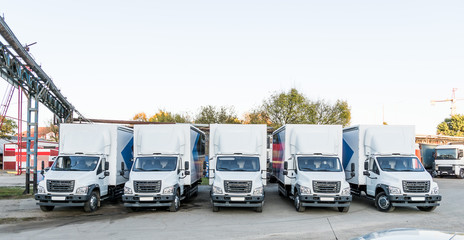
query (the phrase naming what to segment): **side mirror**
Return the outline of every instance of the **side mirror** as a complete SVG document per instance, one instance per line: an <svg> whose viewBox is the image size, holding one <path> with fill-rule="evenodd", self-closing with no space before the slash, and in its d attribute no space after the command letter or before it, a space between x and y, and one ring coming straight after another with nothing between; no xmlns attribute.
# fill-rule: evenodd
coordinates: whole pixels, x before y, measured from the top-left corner
<svg viewBox="0 0 464 240"><path fill-rule="evenodd" d="M207 163L205 159L203 162L203 169L205 170L207 167Z"/></svg>
<svg viewBox="0 0 464 240"><path fill-rule="evenodd" d="M459 150L458 154L458 158L461 159L462 158L464 154L463 150Z"/></svg>
<svg viewBox="0 0 464 240"><path fill-rule="evenodd" d="M189 162L184 162L184 168L186 171L189 170Z"/></svg>
<svg viewBox="0 0 464 240"><path fill-rule="evenodd" d="M110 175L110 172L104 172L104 175L105 177Z"/></svg>
<svg viewBox="0 0 464 240"><path fill-rule="evenodd" d="M370 175L369 171L364 171L363 174L364 175L369 177Z"/></svg>
<svg viewBox="0 0 464 240"><path fill-rule="evenodd" d="M368 170L368 161L365 161L364 164L364 170Z"/></svg>
<svg viewBox="0 0 464 240"><path fill-rule="evenodd" d="M108 170L109 170L109 162L105 162L105 171ZM106 175L105 174L105 176L106 176Z"/></svg>
<svg viewBox="0 0 464 240"><path fill-rule="evenodd" d="M283 175L286 175L284 176L288 175L288 170L284 170L283 173Z"/></svg>
<svg viewBox="0 0 464 240"><path fill-rule="evenodd" d="M125 170L125 166L124 162L121 162L121 168L120 175L123 176L124 176Z"/></svg>
<svg viewBox="0 0 464 240"><path fill-rule="evenodd" d="M42 176L43 176L45 172L44 169L44 161L42 161L41 164L41 172L40 172Z"/></svg>
<svg viewBox="0 0 464 240"><path fill-rule="evenodd" d="M355 164L353 163L351 163L351 177L354 177L355 175Z"/></svg>
<svg viewBox="0 0 464 240"><path fill-rule="evenodd" d="M284 170L288 170L288 162L284 162ZM285 175L286 175L286 174L285 173Z"/></svg>
<svg viewBox="0 0 464 240"><path fill-rule="evenodd" d="M188 170L185 171L185 176L186 176L190 175L190 171Z"/></svg>

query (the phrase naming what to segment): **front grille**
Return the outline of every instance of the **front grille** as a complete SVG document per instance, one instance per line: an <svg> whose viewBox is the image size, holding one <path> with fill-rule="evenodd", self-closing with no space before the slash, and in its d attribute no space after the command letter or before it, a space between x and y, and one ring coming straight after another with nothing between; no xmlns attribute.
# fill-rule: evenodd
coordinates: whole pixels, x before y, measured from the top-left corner
<svg viewBox="0 0 464 240"><path fill-rule="evenodd" d="M159 180L157 181L134 181L134 186L135 192L140 193L156 193L160 192L161 188L161 181Z"/></svg>
<svg viewBox="0 0 464 240"><path fill-rule="evenodd" d="M224 181L224 186L226 194L227 193L249 193L251 192L252 182L250 181Z"/></svg>
<svg viewBox="0 0 464 240"><path fill-rule="evenodd" d="M313 181L313 189L315 193L339 193L340 191L340 185L341 185L340 181Z"/></svg>
<svg viewBox="0 0 464 240"><path fill-rule="evenodd" d="M450 166L439 166L438 169L439 171L444 172L452 172L453 170L454 169Z"/></svg>
<svg viewBox="0 0 464 240"><path fill-rule="evenodd" d="M73 192L74 188L74 180L47 180L47 191L50 192Z"/></svg>
<svg viewBox="0 0 464 240"><path fill-rule="evenodd" d="M429 192L430 186L430 182L428 181L403 181L403 191L406 193L425 193Z"/></svg>

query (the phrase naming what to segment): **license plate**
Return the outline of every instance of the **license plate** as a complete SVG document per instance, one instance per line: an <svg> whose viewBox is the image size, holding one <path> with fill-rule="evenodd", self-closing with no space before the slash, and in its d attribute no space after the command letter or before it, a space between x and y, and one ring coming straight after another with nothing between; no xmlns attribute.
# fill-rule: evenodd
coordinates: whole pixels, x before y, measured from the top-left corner
<svg viewBox="0 0 464 240"><path fill-rule="evenodd" d="M425 197L411 197L411 201L425 201Z"/></svg>
<svg viewBox="0 0 464 240"><path fill-rule="evenodd" d="M140 197L139 200L142 201L152 201L155 199L152 197Z"/></svg>
<svg viewBox="0 0 464 240"><path fill-rule="evenodd" d="M334 201L334 198L332 197L321 197L320 200L323 201Z"/></svg>
<svg viewBox="0 0 464 240"><path fill-rule="evenodd" d="M243 201L246 199L243 197L231 197L231 201Z"/></svg>
<svg viewBox="0 0 464 240"><path fill-rule="evenodd" d="M52 201L65 201L66 199L66 197L64 196L53 196L51 197Z"/></svg>

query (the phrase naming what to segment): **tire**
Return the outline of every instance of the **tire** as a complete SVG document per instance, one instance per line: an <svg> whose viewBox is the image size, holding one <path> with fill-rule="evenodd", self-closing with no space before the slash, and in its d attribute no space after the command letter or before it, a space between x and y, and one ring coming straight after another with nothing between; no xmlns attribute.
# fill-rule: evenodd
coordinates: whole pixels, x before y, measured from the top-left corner
<svg viewBox="0 0 464 240"><path fill-rule="evenodd" d="M53 210L55 206L40 206L40 209L45 212L53 211Z"/></svg>
<svg viewBox="0 0 464 240"><path fill-rule="evenodd" d="M296 195L294 199L294 204L297 212L303 212L305 211L305 207L304 206L303 207L301 202L300 199L300 195Z"/></svg>
<svg viewBox="0 0 464 240"><path fill-rule="evenodd" d="M460 169L459 175L457 177L460 179L464 179L464 169Z"/></svg>
<svg viewBox="0 0 464 240"><path fill-rule="evenodd" d="M170 207L169 206L169 211L172 212L177 212L179 210L180 206L180 195L179 191L177 191L173 201Z"/></svg>
<svg viewBox="0 0 464 240"><path fill-rule="evenodd" d="M100 204L100 197L98 191L94 190L91 194L89 199L85 202L84 209L85 212L92 212L96 210Z"/></svg>
<svg viewBox="0 0 464 240"><path fill-rule="evenodd" d="M215 206L213 206L212 209L213 212L219 212L219 207Z"/></svg>
<svg viewBox="0 0 464 240"><path fill-rule="evenodd" d="M259 213L261 213L263 208L263 204L261 204L261 206L255 208L255 211Z"/></svg>
<svg viewBox="0 0 464 240"><path fill-rule="evenodd" d="M375 205L378 210L382 212L389 212L394 210L396 208L392 206L392 205L388 198L388 197L385 192L382 191L377 194L375 200Z"/></svg>
<svg viewBox="0 0 464 240"><path fill-rule="evenodd" d="M421 211L430 212L436 209L437 206L432 206L424 207L418 206L417 208Z"/></svg>
<svg viewBox="0 0 464 240"><path fill-rule="evenodd" d="M345 213L349 211L349 206L347 207L338 207L338 211L341 212Z"/></svg>

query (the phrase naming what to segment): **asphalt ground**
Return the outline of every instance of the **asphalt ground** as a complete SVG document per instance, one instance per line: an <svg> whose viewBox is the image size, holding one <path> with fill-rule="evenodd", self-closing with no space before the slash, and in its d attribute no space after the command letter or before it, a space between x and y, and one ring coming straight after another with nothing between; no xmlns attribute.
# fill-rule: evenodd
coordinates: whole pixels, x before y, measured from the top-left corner
<svg viewBox="0 0 464 240"><path fill-rule="evenodd" d="M386 213L377 211L373 202L362 198L354 197L349 213L340 213L336 208L309 208L303 213L296 212L292 201L278 196L277 184L269 184L265 189L265 205L261 214L246 208L221 208L220 212L213 212L209 200L209 186L200 186L198 197L188 202L183 202L180 211L173 213L163 209L145 209L135 212L125 208L121 203L103 202L101 208L92 213L85 213L82 208L68 207L57 207L51 212L42 212L34 199L0 200L0 239L87 239L194 239L350 239L372 232L395 228L416 228L460 232L464 232L464 180L449 177L437 179L443 199L440 206L433 212L423 212L411 207L397 207L394 212ZM23 181L23 176L12 177ZM0 182L6 177L0 173Z"/></svg>

